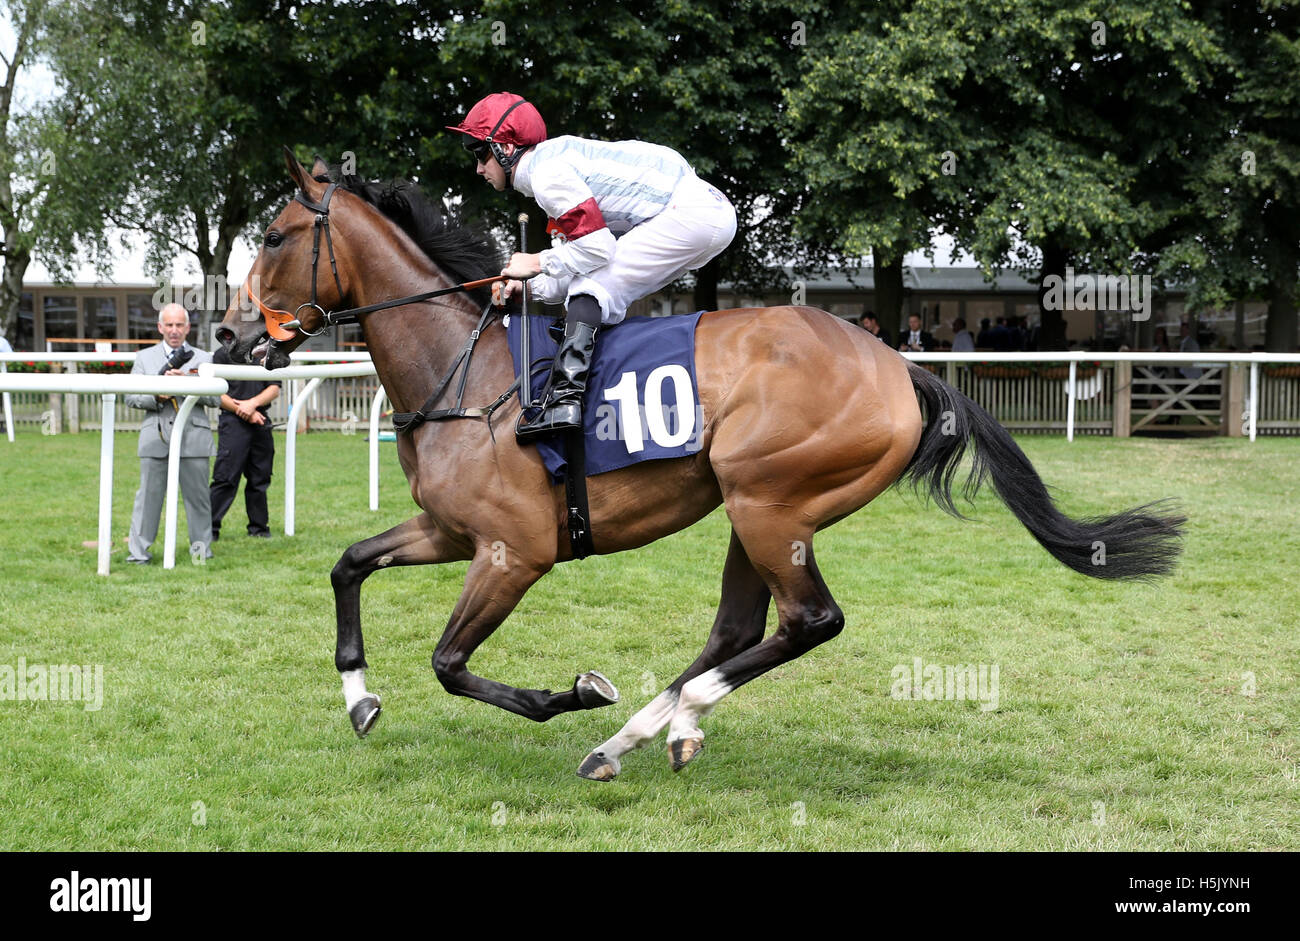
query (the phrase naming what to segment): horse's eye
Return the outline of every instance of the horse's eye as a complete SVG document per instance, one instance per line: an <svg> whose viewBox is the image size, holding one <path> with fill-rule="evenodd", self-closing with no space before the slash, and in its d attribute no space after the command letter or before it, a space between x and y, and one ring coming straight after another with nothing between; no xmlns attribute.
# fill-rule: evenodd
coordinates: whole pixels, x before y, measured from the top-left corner
<svg viewBox="0 0 1300 941"><path fill-rule="evenodd" d="M270 232L265 235L264 242L268 247L275 247L281 245L283 238L278 232Z"/></svg>

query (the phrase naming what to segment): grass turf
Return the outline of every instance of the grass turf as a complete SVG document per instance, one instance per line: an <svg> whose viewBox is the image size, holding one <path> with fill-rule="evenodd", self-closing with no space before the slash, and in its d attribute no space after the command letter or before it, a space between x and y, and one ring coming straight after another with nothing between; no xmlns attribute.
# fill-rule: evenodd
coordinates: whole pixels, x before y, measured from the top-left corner
<svg viewBox="0 0 1300 941"><path fill-rule="evenodd" d="M1171 495L1190 516L1185 556L1174 577L1155 585L1103 583L1071 573L1049 557L987 490L965 524L894 490L817 538L817 560L848 621L840 638L734 692L705 723L706 751L680 775L670 772L663 742L626 757L620 779L603 785L575 777L576 764L697 655L713 618L729 527L723 513L640 551L561 566L546 577L471 662L477 674L531 688L569 688L576 671L600 668L622 689L622 703L540 724L443 692L428 659L461 587L465 564L382 571L362 591L369 687L384 695L385 714L366 741L352 735L333 664L334 619L328 572L344 548L414 513L390 444L384 444L381 512L366 510L364 437L322 433L300 440L298 537L246 538L241 496L228 518L213 561L161 569L161 535L151 567L122 561L137 473L133 434L116 439L113 575L96 578L94 549L99 435L25 436L0 448L7 512L0 534L0 664L103 664L105 697L98 712L70 702L0 702L0 850L582 849L1223 850L1300 848L1296 601L1298 441L1020 438L1022 445L1071 515L1092 515ZM967 701L894 699L891 670L924 664L998 666L998 708ZM270 494L273 528L283 519L282 452Z"/></svg>

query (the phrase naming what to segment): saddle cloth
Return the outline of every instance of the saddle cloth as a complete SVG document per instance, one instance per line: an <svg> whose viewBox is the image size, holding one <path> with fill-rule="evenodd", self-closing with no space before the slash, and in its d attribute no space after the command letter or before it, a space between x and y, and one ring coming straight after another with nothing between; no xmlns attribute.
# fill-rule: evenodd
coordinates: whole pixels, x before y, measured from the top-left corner
<svg viewBox="0 0 1300 941"><path fill-rule="evenodd" d="M594 476L644 461L684 457L699 452L702 420L695 373L694 334L701 313L665 317L634 317L599 330L583 408L587 475ZM549 317L538 315L523 318L512 314L507 323L508 340L516 373L520 362L521 321L529 322L534 400L540 402L557 346L548 329ZM562 482L566 463L562 436L553 436L535 442L545 467L556 483Z"/></svg>

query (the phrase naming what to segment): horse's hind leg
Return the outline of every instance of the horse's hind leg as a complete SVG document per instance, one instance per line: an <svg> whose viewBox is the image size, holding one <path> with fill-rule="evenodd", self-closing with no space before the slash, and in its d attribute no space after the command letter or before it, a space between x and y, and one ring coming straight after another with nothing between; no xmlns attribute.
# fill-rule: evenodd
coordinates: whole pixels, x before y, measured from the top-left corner
<svg viewBox="0 0 1300 941"><path fill-rule="evenodd" d="M795 658L837 635L843 628L845 618L831 596L815 564L811 543L812 532L791 530L787 520L746 518L743 522L733 514L734 525L755 567L763 576L777 603L779 626L769 638L685 683L669 726L668 743L672 769L679 770L701 750L704 738L698 724L728 693L777 666Z"/></svg>
<svg viewBox="0 0 1300 941"><path fill-rule="evenodd" d="M594 780L610 780L620 772L622 756L650 742L667 726L677 707L682 687L689 681L756 644L762 639L771 598L767 585L755 570L733 530L723 574L720 606L705 648L698 658L665 690L632 717L617 734L593 750L582 763L577 773L583 777Z"/></svg>
<svg viewBox="0 0 1300 941"><path fill-rule="evenodd" d="M380 714L380 701L378 695L366 692L364 675L366 664L360 618L360 594L362 581L380 568L437 563L469 558L471 553L467 547L454 542L426 515L422 514L383 533L354 544L346 550L330 574L335 596L337 624L336 665L342 676L345 701L354 729L359 736L365 736Z"/></svg>

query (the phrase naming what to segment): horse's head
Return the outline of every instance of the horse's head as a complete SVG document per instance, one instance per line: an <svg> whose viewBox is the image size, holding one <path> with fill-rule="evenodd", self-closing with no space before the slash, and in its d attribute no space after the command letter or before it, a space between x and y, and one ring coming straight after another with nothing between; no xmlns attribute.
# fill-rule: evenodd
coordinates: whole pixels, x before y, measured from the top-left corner
<svg viewBox="0 0 1300 941"><path fill-rule="evenodd" d="M342 308L345 294L341 270L337 272L329 212L335 187L317 179L285 148L286 165L299 191L266 230L262 244L246 280L230 306L216 335L234 363L261 364L270 370L289 365L289 353L325 326L325 311ZM319 160L313 172L323 174L325 167Z"/></svg>

